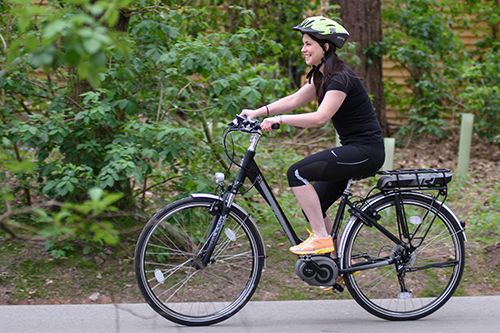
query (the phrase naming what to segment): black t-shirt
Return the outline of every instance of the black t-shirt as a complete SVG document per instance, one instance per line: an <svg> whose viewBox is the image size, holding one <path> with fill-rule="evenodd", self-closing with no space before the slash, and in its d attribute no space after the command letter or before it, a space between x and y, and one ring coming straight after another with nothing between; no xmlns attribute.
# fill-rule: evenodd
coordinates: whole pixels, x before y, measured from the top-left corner
<svg viewBox="0 0 500 333"><path fill-rule="evenodd" d="M326 86L325 92L332 90L337 90L345 92L347 96L338 110L332 118L332 122L339 135L342 145L357 144L374 144L383 143L381 128L368 95L359 78L354 75L343 74L335 74L329 81Z"/></svg>

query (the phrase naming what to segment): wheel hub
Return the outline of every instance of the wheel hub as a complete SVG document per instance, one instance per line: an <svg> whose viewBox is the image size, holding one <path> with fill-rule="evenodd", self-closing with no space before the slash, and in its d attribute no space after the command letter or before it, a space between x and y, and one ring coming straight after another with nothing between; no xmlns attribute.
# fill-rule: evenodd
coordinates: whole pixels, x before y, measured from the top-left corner
<svg viewBox="0 0 500 333"><path fill-rule="evenodd" d="M398 262L402 264L405 267L410 267L415 263L416 257L416 253L415 251L409 252L409 250L408 249L401 245L396 245L391 251L390 258L392 259L396 259L394 258L399 257Z"/></svg>

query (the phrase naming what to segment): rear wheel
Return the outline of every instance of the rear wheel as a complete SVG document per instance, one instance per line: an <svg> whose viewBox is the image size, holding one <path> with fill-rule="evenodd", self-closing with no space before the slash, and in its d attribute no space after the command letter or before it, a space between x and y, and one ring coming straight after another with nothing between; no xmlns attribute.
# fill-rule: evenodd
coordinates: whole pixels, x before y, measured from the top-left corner
<svg viewBox="0 0 500 333"><path fill-rule="evenodd" d="M195 326L208 325L222 321L230 317L240 310L252 296L260 279L264 258L264 248L256 227L249 217L236 207L232 208L225 222L210 262L204 267L200 262L198 254L206 239L213 221L218 218L216 211L217 199L208 197L191 197L173 203L157 213L146 225L138 240L135 255L135 267L138 284L143 295L151 307L162 316L176 323Z"/></svg>
<svg viewBox="0 0 500 333"><path fill-rule="evenodd" d="M343 257L344 268L355 267L356 265L371 264L394 258L401 258L398 263L360 271L354 274L348 274L345 278L346 285L353 298L365 309L376 316L390 320L412 320L424 317L434 312L447 302L459 284L464 266L464 244L460 229L449 212L430 197L411 193L403 193L401 198L404 208L401 216L405 217L408 233L407 238L398 226L394 195L389 195L375 203L366 210L378 216L380 224L403 241L404 245L397 245L374 227L369 227L360 221L356 222L348 232Z"/></svg>

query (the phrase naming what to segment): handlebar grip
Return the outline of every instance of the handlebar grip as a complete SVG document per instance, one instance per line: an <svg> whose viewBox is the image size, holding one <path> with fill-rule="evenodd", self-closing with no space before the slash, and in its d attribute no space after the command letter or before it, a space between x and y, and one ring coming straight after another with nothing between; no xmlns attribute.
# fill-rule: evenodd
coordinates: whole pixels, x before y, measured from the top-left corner
<svg viewBox="0 0 500 333"><path fill-rule="evenodd" d="M280 128L280 124L276 123L274 124L270 127L274 130L276 130Z"/></svg>

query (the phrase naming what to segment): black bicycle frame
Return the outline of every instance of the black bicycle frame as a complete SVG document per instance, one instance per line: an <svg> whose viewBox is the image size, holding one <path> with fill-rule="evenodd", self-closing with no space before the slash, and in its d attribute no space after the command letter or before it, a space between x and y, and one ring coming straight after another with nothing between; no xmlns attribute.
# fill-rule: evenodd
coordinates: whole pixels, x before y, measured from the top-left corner
<svg viewBox="0 0 500 333"><path fill-rule="evenodd" d="M290 223L275 197L256 163L253 158L247 163L246 168L242 168L244 176L246 176L265 200L272 210L276 218L281 226L287 237L292 245L298 245L301 241L293 229Z"/></svg>
<svg viewBox="0 0 500 333"><path fill-rule="evenodd" d="M296 245L302 241L297 235L275 197L254 159L255 153L255 147L261 135L254 137L252 145L246 152L240 166L240 169L235 179L223 196L222 199L223 206L221 212L217 216L211 229L214 236L209 238L209 244L205 244L206 251L203 256L203 263L207 263L217 242L225 217L228 213L234 198L243 184L247 177L270 207L286 235L291 244ZM353 204L348 198L350 195L349 184L341 197L339 206L333 223L332 236L335 240L339 231L344 214L346 206L349 206L351 215L360 219L364 223L377 229L396 244L403 245L402 241L382 226L371 216ZM392 264L395 260L389 258L388 260L375 263L365 264L347 269L341 269L339 273L351 273L356 271L368 269L380 266ZM396 201L397 211L401 211L402 207L401 202ZM398 223L403 223L406 221L401 221L398 213Z"/></svg>
<svg viewBox="0 0 500 333"><path fill-rule="evenodd" d="M255 187L271 208L291 244L295 245L301 242L300 238L296 234L286 216L272 192L263 175L253 158L255 154L254 152L247 152L242 165L241 171L236 180L247 177ZM354 205L348 198L351 193L346 188L342 196L333 225L332 232L332 237L336 238L342 221L346 206L350 207L352 216L360 218L363 222L369 226L373 226L397 244L403 244L401 240L382 226L373 218ZM396 202L398 212L402 205Z"/></svg>
<svg viewBox="0 0 500 333"><path fill-rule="evenodd" d="M358 207L347 198L350 196L349 188L350 180L348 185L341 197L339 205L332 229L332 237L336 240L342 221L346 206L350 208L351 216L358 218L369 227L374 227L396 244L404 246L404 243L399 238L395 236L385 228L377 222L377 220ZM349 268L340 267L339 274L350 273L393 264L397 260L394 258L389 258L389 259L372 263L362 264ZM401 202L396 202L396 206L400 206L395 210L399 211L402 207ZM400 218L398 215L398 226L401 222Z"/></svg>
<svg viewBox="0 0 500 333"><path fill-rule="evenodd" d="M239 171L235 179L228 189L222 196L222 207L220 212L214 220L210 229L210 233L212 236L207 239L207 243L204 244L201 251L201 262L205 267L209 262L220 235L220 232L234 199L244 182L245 178L249 179L269 205L292 245L295 245L301 242L293 229L271 190L260 170L254 160L256 146L260 138L260 134L253 134L251 146L247 150L245 155L241 163Z"/></svg>

